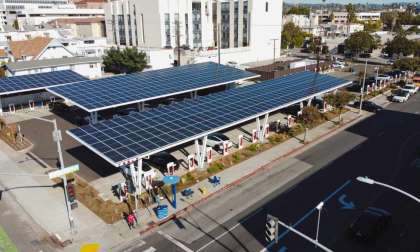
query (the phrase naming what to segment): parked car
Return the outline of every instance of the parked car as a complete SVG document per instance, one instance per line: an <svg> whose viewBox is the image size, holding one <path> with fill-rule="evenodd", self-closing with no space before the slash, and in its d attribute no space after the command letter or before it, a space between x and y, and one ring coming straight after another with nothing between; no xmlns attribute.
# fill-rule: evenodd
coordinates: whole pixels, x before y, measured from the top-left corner
<svg viewBox="0 0 420 252"><path fill-rule="evenodd" d="M370 101L363 101L362 105L362 109L371 112L375 112L375 113L382 110L383 108L380 106ZM358 101L353 104L353 105L355 108L359 108L360 106L360 102Z"/></svg>
<svg viewBox="0 0 420 252"><path fill-rule="evenodd" d="M385 74L381 74L375 77L376 82L377 81L389 81L391 80L391 76Z"/></svg>
<svg viewBox="0 0 420 252"><path fill-rule="evenodd" d="M411 94L407 91L405 91L401 89L400 88L394 96L393 94L392 101L394 102L398 102L402 103L407 101L409 99L410 95Z"/></svg>
<svg viewBox="0 0 420 252"><path fill-rule="evenodd" d="M371 56L371 54L369 53L363 53L358 56L361 58L370 58Z"/></svg>
<svg viewBox="0 0 420 252"><path fill-rule="evenodd" d="M132 107L128 108L122 109L117 112L117 115L121 116L125 116L130 114L138 112L139 111L135 108Z"/></svg>
<svg viewBox="0 0 420 252"><path fill-rule="evenodd" d="M166 171L168 162L169 163L172 162L175 164L175 169L178 169L179 167L179 161L174 156L167 152L163 151L152 155L151 155L148 161L149 162L153 165L162 170Z"/></svg>
<svg viewBox="0 0 420 252"><path fill-rule="evenodd" d="M333 68L337 68L341 69L345 68L345 65L343 63L339 62L334 62L332 65Z"/></svg>
<svg viewBox="0 0 420 252"><path fill-rule="evenodd" d="M391 221L392 215L386 210L373 207L368 207L350 224L349 229L350 234L355 238L359 240L367 242L372 240L376 238L379 234L385 230Z"/></svg>
<svg viewBox="0 0 420 252"><path fill-rule="evenodd" d="M207 142L207 146L208 146L216 150L217 151L222 150L223 146L223 142L226 141L228 142L228 148L231 148L233 145L232 141L226 136L224 134L220 133L213 133L208 136Z"/></svg>
<svg viewBox="0 0 420 252"><path fill-rule="evenodd" d="M410 95L416 94L418 91L419 87L416 86L412 84L407 84L401 88L401 90L406 91L410 93Z"/></svg>

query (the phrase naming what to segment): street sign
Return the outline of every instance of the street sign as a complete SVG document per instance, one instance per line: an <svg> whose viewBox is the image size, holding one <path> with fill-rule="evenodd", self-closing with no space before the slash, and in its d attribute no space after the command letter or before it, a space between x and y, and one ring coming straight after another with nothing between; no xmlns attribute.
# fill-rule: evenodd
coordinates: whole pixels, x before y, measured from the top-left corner
<svg viewBox="0 0 420 252"><path fill-rule="evenodd" d="M67 167L66 168L51 172L48 174L50 179L61 177L67 174L72 173L79 171L79 164L75 164L77 165L74 165Z"/></svg>

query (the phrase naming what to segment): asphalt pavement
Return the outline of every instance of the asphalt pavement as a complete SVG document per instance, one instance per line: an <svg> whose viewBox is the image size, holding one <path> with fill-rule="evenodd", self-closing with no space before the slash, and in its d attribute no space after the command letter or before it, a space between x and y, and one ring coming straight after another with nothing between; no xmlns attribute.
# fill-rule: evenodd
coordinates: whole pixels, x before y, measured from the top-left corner
<svg viewBox="0 0 420 252"><path fill-rule="evenodd" d="M132 251L144 251L149 244L155 244L153 250L162 251L259 251L267 247L268 251L322 251L312 244L283 228L279 232L279 243L268 243L264 238L266 214L271 214L311 237L315 238L317 215L316 205L321 201L325 203L321 216L321 220L319 241L334 251L420 251L420 245L417 240L417 229L420 224L420 205L408 198L382 187L363 184L354 179L358 176L368 176L382 182L391 184L416 195L420 195L420 187L418 181L420 174L420 166L416 164L420 148L420 93L410 99L407 103L390 105L384 110L337 134L295 157L296 164L303 163L311 165L312 175L307 174L296 184L272 192L251 207L193 241L182 241L157 233L145 238L146 246ZM362 243L351 238L347 231L348 226L359 214L364 209L371 206L391 212L393 216L391 224L374 242ZM179 226L179 233L186 232L182 227L183 223L170 223ZM163 233L168 227L162 227ZM276 182L266 180L269 184ZM247 193L242 196L246 199ZM200 219L194 220L199 223Z"/></svg>

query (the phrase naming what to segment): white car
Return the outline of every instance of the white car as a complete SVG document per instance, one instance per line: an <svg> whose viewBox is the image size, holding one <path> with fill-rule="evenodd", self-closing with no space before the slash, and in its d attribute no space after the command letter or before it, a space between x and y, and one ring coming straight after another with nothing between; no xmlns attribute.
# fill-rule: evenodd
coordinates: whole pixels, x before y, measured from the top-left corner
<svg viewBox="0 0 420 252"><path fill-rule="evenodd" d="M392 97L392 101L396 102L400 102L401 103L406 102L409 98L410 97L410 93L407 91L401 90L401 89Z"/></svg>
<svg viewBox="0 0 420 252"><path fill-rule="evenodd" d="M377 76L376 75L375 80L376 82L383 81L389 81L391 80L391 76L382 74Z"/></svg>
<svg viewBox="0 0 420 252"><path fill-rule="evenodd" d="M416 86L412 84L406 84L405 86L401 88L401 90L406 91L410 93L410 95L416 94L417 93L419 88Z"/></svg>
<svg viewBox="0 0 420 252"><path fill-rule="evenodd" d="M343 63L339 62L336 62L332 64L333 69L334 68L338 68L341 69L345 68L345 65Z"/></svg>
<svg viewBox="0 0 420 252"><path fill-rule="evenodd" d="M223 146L223 142L226 141L228 145L228 148L231 148L233 145L232 141L226 136L224 134L218 133L214 133L210 135L209 135L207 140L207 144L206 145L215 149L216 151L221 150L222 150Z"/></svg>

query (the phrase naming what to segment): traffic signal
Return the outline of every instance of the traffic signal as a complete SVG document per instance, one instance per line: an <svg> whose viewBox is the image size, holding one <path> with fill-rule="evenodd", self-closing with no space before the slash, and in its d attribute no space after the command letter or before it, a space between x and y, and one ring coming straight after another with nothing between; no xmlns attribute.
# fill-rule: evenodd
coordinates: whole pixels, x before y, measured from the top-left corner
<svg viewBox="0 0 420 252"><path fill-rule="evenodd" d="M265 238L267 242L271 242L274 240L275 240L277 244L278 240L278 220L276 217L269 215L267 215L266 223Z"/></svg>
<svg viewBox="0 0 420 252"><path fill-rule="evenodd" d="M74 185L73 183L68 183L67 186L68 201L71 203L75 202L76 197Z"/></svg>

